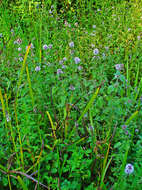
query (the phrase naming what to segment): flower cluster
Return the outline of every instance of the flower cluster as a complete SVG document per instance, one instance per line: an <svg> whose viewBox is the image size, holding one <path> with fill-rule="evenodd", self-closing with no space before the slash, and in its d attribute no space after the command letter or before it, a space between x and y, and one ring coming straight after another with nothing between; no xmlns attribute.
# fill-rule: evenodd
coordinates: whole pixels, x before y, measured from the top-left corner
<svg viewBox="0 0 142 190"><path fill-rule="evenodd" d="M131 164L127 164L125 168L125 173L129 175L130 174L134 172L134 166Z"/></svg>

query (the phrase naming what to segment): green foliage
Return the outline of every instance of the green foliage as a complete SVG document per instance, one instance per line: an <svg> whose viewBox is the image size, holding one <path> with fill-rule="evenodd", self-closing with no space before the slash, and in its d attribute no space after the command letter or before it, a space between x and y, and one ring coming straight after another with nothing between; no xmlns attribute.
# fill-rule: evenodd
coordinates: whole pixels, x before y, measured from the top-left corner
<svg viewBox="0 0 142 190"><path fill-rule="evenodd" d="M99 189L134 189L138 190L142 189L142 166L141 161L142 131L141 127L142 119L142 103L141 44L141 28L142 7L140 1L123 1L119 0L95 1L70 1L26 1L16 0L2 2L0 9L1 16L0 21L0 111L0 189L60 189L67 190L84 189L88 190ZM128 175L125 169L127 163L131 163L134 167L134 171Z"/></svg>

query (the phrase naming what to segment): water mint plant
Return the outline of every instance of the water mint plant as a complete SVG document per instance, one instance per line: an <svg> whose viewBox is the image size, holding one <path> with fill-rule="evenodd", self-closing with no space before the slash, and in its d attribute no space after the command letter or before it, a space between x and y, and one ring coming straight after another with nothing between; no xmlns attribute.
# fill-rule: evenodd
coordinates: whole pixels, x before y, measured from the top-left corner
<svg viewBox="0 0 142 190"><path fill-rule="evenodd" d="M35 189L67 190L86 189L114 190L121 189L142 190L142 153L141 149L142 143L142 132L141 127L142 119L142 95L141 52L142 48L141 30L142 6L140 1L117 1L113 0L99 1L77 1L31 1L25 2L20 0L12 1L7 0L0 3L0 127L0 189L20 190Z"/></svg>

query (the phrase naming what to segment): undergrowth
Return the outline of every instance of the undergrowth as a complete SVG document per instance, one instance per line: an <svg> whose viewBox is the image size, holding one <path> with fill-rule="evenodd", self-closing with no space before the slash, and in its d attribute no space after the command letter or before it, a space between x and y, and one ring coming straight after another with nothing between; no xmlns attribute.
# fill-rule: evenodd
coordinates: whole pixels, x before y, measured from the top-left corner
<svg viewBox="0 0 142 190"><path fill-rule="evenodd" d="M142 77L141 73L142 65L141 47L142 27L142 6L141 1L78 1L24 1L1 2L0 9L1 16L0 21L0 140L0 189L32 189L71 190L75 189L96 190L113 190L121 189L138 190L142 189L142 131L141 127L142 119Z"/></svg>

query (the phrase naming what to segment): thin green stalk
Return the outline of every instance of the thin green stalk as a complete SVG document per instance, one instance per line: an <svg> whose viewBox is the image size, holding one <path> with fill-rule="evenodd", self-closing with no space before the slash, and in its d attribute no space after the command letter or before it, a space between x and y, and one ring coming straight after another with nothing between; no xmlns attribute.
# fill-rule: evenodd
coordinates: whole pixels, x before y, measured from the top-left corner
<svg viewBox="0 0 142 190"><path fill-rule="evenodd" d="M127 95L129 98L130 94L130 87L129 89L130 81L130 76L129 67L129 63L127 59L126 69L127 79Z"/></svg>
<svg viewBox="0 0 142 190"><path fill-rule="evenodd" d="M1 89L0 87L0 99L2 106L3 115L5 119L5 125L7 136L8 138L8 129L6 119L6 113L4 101Z"/></svg>
<svg viewBox="0 0 142 190"><path fill-rule="evenodd" d="M10 178L9 174L8 177L9 189L12 190L10 179Z"/></svg>
<svg viewBox="0 0 142 190"><path fill-rule="evenodd" d="M52 129L54 138L56 139L56 133L55 132L56 128L53 123L52 119L48 111L46 111L46 113L48 116Z"/></svg>
<svg viewBox="0 0 142 190"><path fill-rule="evenodd" d="M28 56L31 45L32 44L29 44L27 50L26 49L26 54L25 54L22 66L20 73L20 75L17 87L17 91L15 103L14 108L16 121L18 133L19 141L20 145L20 149L21 159L23 169L24 171L24 161L23 156L22 143L21 139L20 130L18 122L17 111L17 102L19 94L19 90L22 80L23 75L26 65L27 56Z"/></svg>
<svg viewBox="0 0 142 190"><path fill-rule="evenodd" d="M34 109L35 102L34 104L34 98L32 88L30 77L28 69L28 65L26 65L27 78L29 86L30 95L32 100L32 105Z"/></svg>
<svg viewBox="0 0 142 190"><path fill-rule="evenodd" d="M26 54L25 54L22 66L20 73L20 75L17 87L16 101L16 105L17 105L17 101L19 93L19 89L22 81L23 73L25 69L27 57L28 56L31 45L32 44L29 44L27 50L26 49Z"/></svg>
<svg viewBox="0 0 142 190"><path fill-rule="evenodd" d="M136 111L129 117L125 123L127 125L136 117L139 112L138 110Z"/></svg>
<svg viewBox="0 0 142 190"><path fill-rule="evenodd" d="M24 172L24 164L23 151L21 138L20 129L19 127L17 113L16 109L16 105L15 103L14 109L16 122L16 126L18 131L19 142L20 146L20 151L22 166Z"/></svg>
<svg viewBox="0 0 142 190"><path fill-rule="evenodd" d="M15 134L14 136L13 128L11 123L11 119L9 115L9 110L8 101L7 94L5 94L6 105L7 113L9 118L9 122L8 123L11 133L11 135L14 147L14 150L16 153L17 160L20 166L20 160L18 155L17 150L15 139Z"/></svg>

